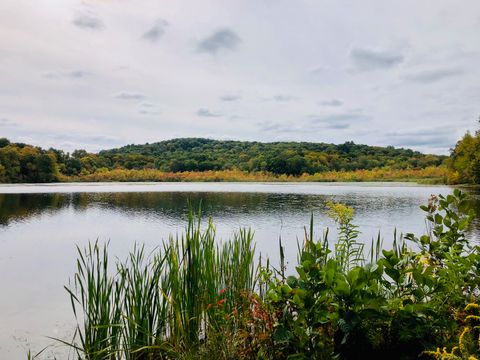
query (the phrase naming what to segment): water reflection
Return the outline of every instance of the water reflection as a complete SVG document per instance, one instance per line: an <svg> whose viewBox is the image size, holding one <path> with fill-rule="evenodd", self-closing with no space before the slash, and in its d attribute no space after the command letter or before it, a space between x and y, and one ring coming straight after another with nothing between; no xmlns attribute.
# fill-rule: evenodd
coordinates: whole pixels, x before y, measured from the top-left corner
<svg viewBox="0 0 480 360"><path fill-rule="evenodd" d="M126 215L155 217L159 218L184 219L190 208L194 210L201 208L204 215L218 219L241 215L248 217L271 215L282 217L294 214L308 215L309 212L324 212L326 200L340 201L354 207L360 216L367 212L382 212L386 218L392 211L397 212L408 211L426 202L429 192L424 190L419 196L408 192L408 188L402 192L396 191L377 194L352 192L345 192L338 194L257 193L213 192L148 192L104 193L54 193L32 194L0 194L0 226L7 226L11 223L25 221L33 217L40 216L46 213L52 214L68 208L72 209L76 212L81 212L91 208L98 208L108 211L120 212ZM466 189L472 196L472 203L475 208L480 208L480 192L474 188Z"/></svg>

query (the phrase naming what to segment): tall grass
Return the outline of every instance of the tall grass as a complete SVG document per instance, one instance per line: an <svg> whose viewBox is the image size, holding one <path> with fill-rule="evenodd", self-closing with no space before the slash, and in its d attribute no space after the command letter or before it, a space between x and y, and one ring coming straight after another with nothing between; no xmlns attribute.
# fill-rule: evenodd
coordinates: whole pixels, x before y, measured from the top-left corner
<svg viewBox="0 0 480 360"><path fill-rule="evenodd" d="M91 360L95 359L126 359L131 360L168 358L176 354L191 351L201 344L207 342L213 332L218 337L219 325L223 323L226 315L242 305L244 295L253 292L255 278L253 234L250 230L239 230L230 242L222 243L216 242L214 226L210 220L205 230L201 228L200 216L190 214L186 231L181 237L171 237L163 246L147 256L143 247L135 247L125 262L117 262L115 267L110 265L107 245L89 244L85 249L78 248L77 271L71 285L66 287L78 322L74 347L79 358Z"/></svg>

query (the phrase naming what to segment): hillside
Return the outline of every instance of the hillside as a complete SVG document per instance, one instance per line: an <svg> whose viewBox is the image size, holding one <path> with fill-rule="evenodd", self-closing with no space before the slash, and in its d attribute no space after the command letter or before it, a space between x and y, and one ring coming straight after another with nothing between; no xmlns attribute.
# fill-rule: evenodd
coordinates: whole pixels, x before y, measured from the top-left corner
<svg viewBox="0 0 480 360"><path fill-rule="evenodd" d="M373 169L388 166L396 169L421 168L440 165L446 157L435 155L427 155L407 149L399 149L392 147L381 147L355 144L351 141L338 145L323 143L291 142L276 142L270 143L239 141L224 141L196 138L183 138L142 145L128 145L120 148L100 152L98 156L108 160L108 167L122 167L127 169L156 168L165 171L196 171L238 169L246 171L265 171L278 174L298 175L304 173L310 174L332 170L341 171L350 171L360 169Z"/></svg>
<svg viewBox="0 0 480 360"><path fill-rule="evenodd" d="M324 174L328 172L352 172L366 170L381 169L390 171L411 170L418 170L437 167L443 163L446 157L437 155L427 155L407 149L359 145L349 142L338 145L322 143L290 142L278 142L270 143L235 141L223 141L198 138L183 138L142 145L128 145L120 148L91 153L84 150L75 150L71 154L57 149L46 150L25 144L12 143L6 139L0 139L0 183L33 182L50 182L89 179L93 181L115 179L137 181L142 180L177 179L158 174L171 173L203 173L215 171L238 171L253 174L270 174L274 177L282 175L297 176L304 174ZM113 177L106 176L105 173L116 171ZM391 174L389 178L395 178L396 174ZM258 179L270 179L264 176ZM103 177L95 176L103 173Z"/></svg>

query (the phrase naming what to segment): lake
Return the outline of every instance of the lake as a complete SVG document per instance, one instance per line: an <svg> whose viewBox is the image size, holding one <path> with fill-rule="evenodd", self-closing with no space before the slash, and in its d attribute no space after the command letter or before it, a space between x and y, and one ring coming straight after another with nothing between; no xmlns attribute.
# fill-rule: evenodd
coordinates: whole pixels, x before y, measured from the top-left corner
<svg viewBox="0 0 480 360"><path fill-rule="evenodd" d="M73 331L73 318L68 297L63 287L75 271L76 245L83 246L92 241L109 242L112 255L124 259L135 242L145 244L147 249L153 249L171 234L180 234L184 228L189 207L197 210L201 203L203 218L213 217L219 241L228 239L236 228L249 227L255 231L256 248L258 253L268 257L275 263L278 259L278 243L280 237L285 248L289 268L293 269L296 257L297 242L302 240L304 229L313 213L316 233L320 236L326 227L335 227L326 214L326 201L342 202L355 208L355 222L360 227L362 240L368 244L380 232L387 248L391 243L395 229L400 233L413 232L421 235L425 230L424 213L419 208L431 194L450 194L453 188L442 186L424 186L407 183L178 183L97 183L91 184L15 185L0 185L0 192L0 319L0 359L25 359L26 349L38 350L52 342L45 337L71 338ZM62 348L45 350L43 358L50 358L53 353L62 354ZM471 231L475 239L480 232L477 224ZM477 204L478 192L470 189Z"/></svg>

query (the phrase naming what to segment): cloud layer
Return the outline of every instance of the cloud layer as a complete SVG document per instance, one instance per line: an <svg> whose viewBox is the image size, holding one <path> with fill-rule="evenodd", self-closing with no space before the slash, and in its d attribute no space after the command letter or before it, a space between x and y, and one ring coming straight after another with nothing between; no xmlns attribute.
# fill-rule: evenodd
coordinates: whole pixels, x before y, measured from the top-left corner
<svg viewBox="0 0 480 360"><path fill-rule="evenodd" d="M301 2L273 1L251 3L243 1L167 1L143 0L141 6L133 1L47 0L43 6L33 6L30 0L14 0L0 3L0 125L3 137L47 147L54 146L70 151L76 148L95 150L130 143L152 142L175 137L197 137L265 141L307 141L337 143L349 142L410 147L416 150L446 154L464 132L477 129L477 119L480 112L480 26L478 20L480 4L477 0L463 0L461 6L452 6L451 0L440 0L427 4L412 0L386 4L373 0L345 4L341 2Z"/></svg>

